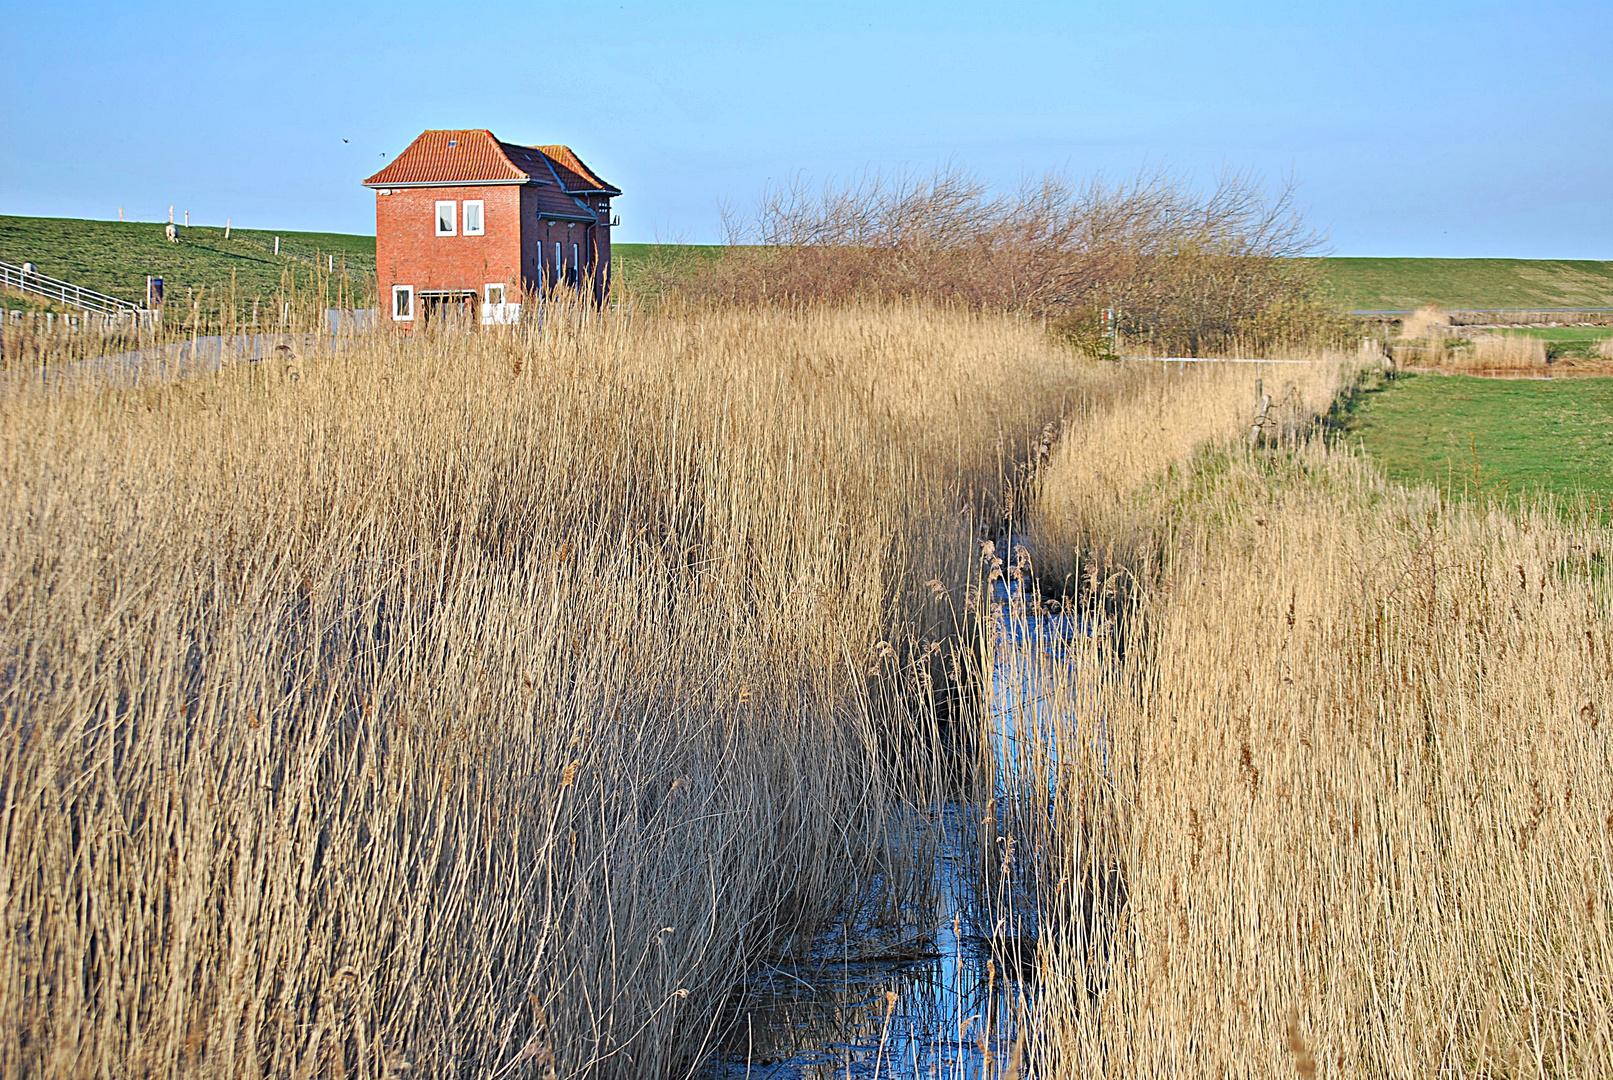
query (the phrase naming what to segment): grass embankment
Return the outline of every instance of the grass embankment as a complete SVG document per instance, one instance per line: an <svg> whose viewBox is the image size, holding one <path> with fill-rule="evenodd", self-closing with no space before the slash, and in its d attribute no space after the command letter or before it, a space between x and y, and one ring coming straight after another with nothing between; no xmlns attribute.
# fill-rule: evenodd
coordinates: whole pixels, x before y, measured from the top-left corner
<svg viewBox="0 0 1613 1080"><path fill-rule="evenodd" d="M1045 1075L1248 1076L1595 1076L1613 1067L1613 955L1607 936L1613 832L1609 716L1613 703L1607 562L1613 555L1613 529L1535 509L1486 507L1391 483L1368 461L1313 437L1250 449L1232 408L1245 390L1207 372L1199 385L1120 408L1116 430L1194 424L1211 400L1227 419L1221 433L1129 484L1100 480L1101 454L1055 454L1043 489L1045 515L1085 504L1093 583L1118 589L1125 650L1108 654L1114 676L1056 732L1060 800L1042 832L1026 826L1018 855L1046 863L1043 949L1038 1051ZM1032 780L1018 814L1032 825L1046 813L1045 781ZM1129 566L1100 565L1106 549L1128 553Z"/></svg>
<svg viewBox="0 0 1613 1080"><path fill-rule="evenodd" d="M163 277L170 301L206 291L215 299L232 285L243 303L276 296L287 270L307 275L312 269L340 273L344 264L359 303L369 302L375 268L375 237L363 235L231 228L228 240L220 226L179 226L180 243L168 243L162 222L127 222L0 216L0 260L15 263L34 262L42 273L134 302L143 302L146 275ZM721 255L722 247L671 244L614 244L613 255L622 283L631 288L650 278L684 272L690 264ZM0 303L17 310L38 304L38 300L5 294ZM276 236L280 242L280 255L273 254Z"/></svg>
<svg viewBox="0 0 1613 1080"><path fill-rule="evenodd" d="M1511 380L1405 373L1350 399L1341 418L1350 443L1363 447L1391 479L1405 483L1438 485L1450 497L1468 496L1485 499L1552 494L1568 504L1584 499L1605 507L1613 497L1613 378Z"/></svg>
<svg viewBox="0 0 1613 1080"><path fill-rule="evenodd" d="M713 1038L737 984L757 960L802 948L851 905L909 924L926 901L930 869L889 825L938 772L926 688L939 678L984 527L997 511L1003 447L1033 445L1084 367L1022 323L902 309L550 318L541 331L343 340L335 359L304 358L297 381L248 365L138 392L0 400L0 737L1 1062L18 1075L681 1076Z"/></svg>
<svg viewBox="0 0 1613 1080"><path fill-rule="evenodd" d="M164 223L121 222L0 216L0 260L15 263L34 262L42 273L133 302L144 302L146 275L163 277L168 301L182 301L205 290L216 300L233 286L241 302L272 298L281 290L285 273L295 271L305 278L313 269L328 274L331 256L338 276L344 264L356 296L364 297L372 288L375 260L374 238L334 233L281 232L232 228L226 241L223 227L179 226L180 242L171 244L164 238ZM276 235L280 241L280 255L273 254Z"/></svg>
<svg viewBox="0 0 1613 1080"><path fill-rule="evenodd" d="M1321 260L1323 276L1335 301L1345 309L1411 311L1431 302L1448 309L1542 309L1582 307L1613 307L1613 262L1580 260L1369 258L1333 257Z"/></svg>

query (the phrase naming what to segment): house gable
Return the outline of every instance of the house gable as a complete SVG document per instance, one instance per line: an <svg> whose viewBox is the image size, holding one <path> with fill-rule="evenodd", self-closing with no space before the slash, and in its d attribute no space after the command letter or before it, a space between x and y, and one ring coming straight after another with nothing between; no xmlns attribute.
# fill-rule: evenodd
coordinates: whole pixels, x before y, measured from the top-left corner
<svg viewBox="0 0 1613 1080"><path fill-rule="evenodd" d="M424 131L391 163L362 182L377 193L377 268L383 295L394 298L393 319L404 324L415 317L398 308L398 295L407 294L408 306L418 299L475 305L512 287L518 295L569 286L588 286L599 304L609 293L611 219L608 199L619 194L565 146L524 146L502 142L486 129L444 129Z"/></svg>

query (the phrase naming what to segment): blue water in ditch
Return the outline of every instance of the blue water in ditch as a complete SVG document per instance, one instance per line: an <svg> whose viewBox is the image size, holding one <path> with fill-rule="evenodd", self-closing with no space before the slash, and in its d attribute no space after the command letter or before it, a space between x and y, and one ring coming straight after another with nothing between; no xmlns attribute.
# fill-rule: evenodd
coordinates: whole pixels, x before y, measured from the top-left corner
<svg viewBox="0 0 1613 1080"><path fill-rule="evenodd" d="M1005 933L1003 907L988 914L976 898L974 864L981 847L979 830L990 826L989 809L954 803L914 824L935 853L934 881L921 911L907 913L920 932L906 936L909 945L867 948L864 955L818 955L803 965L764 968L749 984L728 1049L708 1075L721 1080L822 1080L856 1078L980 1078L1005 1075L1016 1053L1016 1019L1035 1014L1034 945L1021 933ZM1095 716L1067 684L1057 692L1050 679L1070 663L1074 640L1089 629L1069 615L1047 613L1022 600L1014 587L999 582L994 607L995 636L992 717L998 777L1023 775L1018 766L1036 754L1050 779L1057 774L1053 737L1055 723L1069 724L1071 710ZM1093 751L1107 763L1101 725L1092 722Z"/></svg>

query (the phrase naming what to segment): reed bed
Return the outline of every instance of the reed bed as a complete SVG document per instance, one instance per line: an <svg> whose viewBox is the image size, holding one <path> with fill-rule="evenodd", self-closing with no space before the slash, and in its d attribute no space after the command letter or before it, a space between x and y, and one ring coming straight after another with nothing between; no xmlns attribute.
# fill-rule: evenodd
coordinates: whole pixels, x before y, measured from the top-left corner
<svg viewBox="0 0 1613 1080"><path fill-rule="evenodd" d="M1470 338L1452 337L1436 332L1423 345L1397 348L1408 369L1491 377L1545 377L1551 372L1545 341L1527 336L1506 334L1480 334Z"/></svg>
<svg viewBox="0 0 1613 1080"><path fill-rule="evenodd" d="M1613 777L1609 733L1613 531L1548 503L1513 511L1444 502L1434 490L1403 490L1319 435L1261 447L1226 431L1149 474L1134 470L1131 514L1088 517L1090 534L1144 553L1115 637L1081 644L1053 730L1045 751L1012 764L1017 857L1038 861L1040 999L1033 1045L1041 1075L1591 1077L1613 1068L1613 958L1607 929L1613 894ZM1059 456L1043 490L1066 502L1090 483L1094 504L1113 505L1099 447L1069 476ZM1157 415L1192 425L1203 400L1183 395ZM1128 470L1118 451L1108 469Z"/></svg>
<svg viewBox="0 0 1613 1080"><path fill-rule="evenodd" d="M1358 355L1322 351L1303 357L1304 363L1179 365L1138 363L1106 367L1108 385L1093 384L1068 408L1060 437L1039 476L1035 496L1027 511L1027 552L1044 589L1057 593L1093 587L1092 574L1136 571L1157 550L1159 513L1150 496L1155 482L1188 465L1197 449L1214 439L1254 438L1257 442L1291 441L1327 412L1346 380L1378 363L1366 350Z"/></svg>
<svg viewBox="0 0 1613 1080"><path fill-rule="evenodd" d="M1004 510L1015 448L1035 445L1093 369L1021 322L909 307L702 312L667 309L650 318L552 314L541 330L338 339L335 352L116 392L10 393L0 404L0 750L6 812L0 823L0 1072L7 1076L676 1076L699 1067L745 974L762 958L797 954L852 912L901 912L931 879L900 825L904 808L932 800L945 642L958 631L981 536Z"/></svg>

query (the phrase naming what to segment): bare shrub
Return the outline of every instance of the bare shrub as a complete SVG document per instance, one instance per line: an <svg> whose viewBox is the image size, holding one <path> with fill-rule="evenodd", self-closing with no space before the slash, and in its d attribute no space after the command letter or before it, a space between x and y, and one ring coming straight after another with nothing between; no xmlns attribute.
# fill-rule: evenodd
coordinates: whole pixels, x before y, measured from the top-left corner
<svg viewBox="0 0 1613 1080"><path fill-rule="evenodd" d="M1436 304L1426 304L1404 319L1398 336L1404 340L1421 340L1451 325L1451 318Z"/></svg>
<svg viewBox="0 0 1613 1080"><path fill-rule="evenodd" d="M1318 251L1323 239L1304 224L1290 184L1272 194L1247 175L1226 174L1207 195L1167 173L1142 174L1117 184L1098 179L1080 185L1055 172L1027 182L1011 193L993 193L981 179L962 169L948 166L926 177L870 173L853 183L812 188L800 180L767 190L750 216L731 220L729 253L689 282L693 294L748 303L913 297L1003 311L1036 313L1078 328L1099 308L1117 309L1121 333L1159 348L1195 354L1264 335L1314 334L1316 319L1328 311L1318 298L1316 265L1290 258Z"/></svg>

